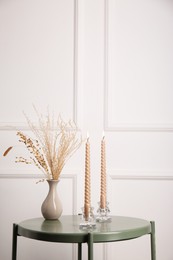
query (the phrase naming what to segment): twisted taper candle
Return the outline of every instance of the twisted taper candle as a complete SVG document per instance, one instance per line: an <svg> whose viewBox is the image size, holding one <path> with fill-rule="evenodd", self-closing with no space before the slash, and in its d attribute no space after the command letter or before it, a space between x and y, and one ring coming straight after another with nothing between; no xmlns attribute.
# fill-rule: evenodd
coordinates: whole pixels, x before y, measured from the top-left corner
<svg viewBox="0 0 173 260"><path fill-rule="evenodd" d="M89 216L90 208L90 149L89 136L87 139L85 151L85 190L84 207L84 212L85 220L88 220Z"/></svg>
<svg viewBox="0 0 173 260"><path fill-rule="evenodd" d="M101 183L100 200L100 206L103 210L106 206L106 166L105 149L105 137L103 136L101 143Z"/></svg>

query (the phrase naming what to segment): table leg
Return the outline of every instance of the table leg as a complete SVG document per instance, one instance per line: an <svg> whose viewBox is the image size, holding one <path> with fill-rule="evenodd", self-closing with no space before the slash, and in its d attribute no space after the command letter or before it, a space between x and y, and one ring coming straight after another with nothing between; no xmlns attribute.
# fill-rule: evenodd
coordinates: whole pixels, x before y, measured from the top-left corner
<svg viewBox="0 0 173 260"><path fill-rule="evenodd" d="M88 260L93 260L93 233L88 233Z"/></svg>
<svg viewBox="0 0 173 260"><path fill-rule="evenodd" d="M16 260L17 258L16 259L17 255L17 233L18 225L14 224L13 225L13 231L12 246L12 260Z"/></svg>
<svg viewBox="0 0 173 260"><path fill-rule="evenodd" d="M82 260L82 243L78 243L78 260Z"/></svg>
<svg viewBox="0 0 173 260"><path fill-rule="evenodd" d="M153 221L149 222L151 223L151 235L150 233L151 239L150 237L151 241L151 260L156 260L156 252L155 237L155 222Z"/></svg>

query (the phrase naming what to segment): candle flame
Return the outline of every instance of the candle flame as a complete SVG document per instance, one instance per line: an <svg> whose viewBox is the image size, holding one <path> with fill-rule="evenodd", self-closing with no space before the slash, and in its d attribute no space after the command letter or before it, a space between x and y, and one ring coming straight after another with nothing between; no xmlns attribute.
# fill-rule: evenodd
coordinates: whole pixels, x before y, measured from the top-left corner
<svg viewBox="0 0 173 260"><path fill-rule="evenodd" d="M87 130L87 141L89 141L89 132Z"/></svg>
<svg viewBox="0 0 173 260"><path fill-rule="evenodd" d="M102 139L105 139L105 132L103 130L102 135Z"/></svg>

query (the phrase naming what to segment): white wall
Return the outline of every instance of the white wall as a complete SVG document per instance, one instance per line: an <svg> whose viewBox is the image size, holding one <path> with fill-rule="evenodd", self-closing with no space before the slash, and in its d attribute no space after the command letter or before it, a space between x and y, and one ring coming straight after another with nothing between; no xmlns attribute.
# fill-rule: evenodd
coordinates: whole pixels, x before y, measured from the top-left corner
<svg viewBox="0 0 173 260"><path fill-rule="evenodd" d="M17 0L0 1L0 87L1 91L0 100L0 154L10 145L16 145L15 149L6 158L0 157L0 203L1 207L0 222L0 259L7 260L11 258L11 247L12 223L28 218L41 216L40 210L41 204L47 193L46 183L40 184L35 184L40 172L36 168L13 163L16 155L25 155L25 150L18 146L16 135L16 129L21 129L30 133L22 113L23 109L32 120L37 120L32 108L33 103L44 114L48 106L56 113L75 120L80 128L84 137L89 130L91 146L92 194L92 203L96 211L99 197L100 159L100 140L104 129L106 136L108 189L108 198L112 214L139 217L156 221L157 260L173 260L173 255L171 246L173 225L172 223L173 215L171 200L173 196L173 107L172 103L173 91L173 76L172 72L173 62L173 3L168 0L125 0L121 1L109 0L65 0L61 1ZM64 169L59 187L59 192L64 208L63 214L75 214L81 211L83 203L84 161L84 146L73 156ZM101 259L124 259L143 260L150 259L149 248L149 240L147 236L136 240L104 246L99 244L95 245L95 257ZM58 245L20 238L18 259L56 259L61 254L61 258L76 259L76 248L71 245Z"/></svg>

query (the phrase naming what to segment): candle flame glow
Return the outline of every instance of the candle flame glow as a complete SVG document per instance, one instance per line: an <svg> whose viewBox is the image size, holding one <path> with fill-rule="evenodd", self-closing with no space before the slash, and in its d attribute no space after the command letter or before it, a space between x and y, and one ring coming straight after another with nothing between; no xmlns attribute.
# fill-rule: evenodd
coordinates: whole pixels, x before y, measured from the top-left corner
<svg viewBox="0 0 173 260"><path fill-rule="evenodd" d="M87 130L87 142L89 139L89 132Z"/></svg>

